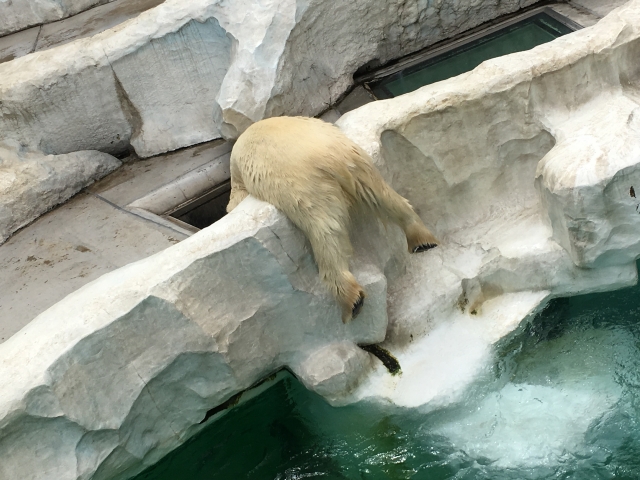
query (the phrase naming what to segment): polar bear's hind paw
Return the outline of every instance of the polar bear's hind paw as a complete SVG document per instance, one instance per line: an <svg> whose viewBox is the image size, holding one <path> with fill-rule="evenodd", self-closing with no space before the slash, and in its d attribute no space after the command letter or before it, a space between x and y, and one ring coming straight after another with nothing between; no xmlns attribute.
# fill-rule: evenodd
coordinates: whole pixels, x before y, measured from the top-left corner
<svg viewBox="0 0 640 480"><path fill-rule="evenodd" d="M424 252L438 246L436 243L424 243L413 248L412 253L415 253Z"/></svg>

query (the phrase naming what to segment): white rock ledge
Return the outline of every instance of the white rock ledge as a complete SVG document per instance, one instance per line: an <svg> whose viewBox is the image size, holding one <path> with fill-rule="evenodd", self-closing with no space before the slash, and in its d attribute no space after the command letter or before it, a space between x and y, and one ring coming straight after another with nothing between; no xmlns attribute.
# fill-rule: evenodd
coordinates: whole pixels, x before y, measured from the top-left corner
<svg viewBox="0 0 640 480"><path fill-rule="evenodd" d="M517 327L523 318L536 312L550 297L619 288L637 282L636 260L640 255L640 207L634 192L640 182L640 73L637 60L640 53L640 2L635 1L609 15L593 27L576 32L529 51L489 60L471 72L391 100L371 103L343 116L337 124L370 153L385 177L413 206L444 243L429 256L412 256L405 276L389 284L389 332L386 343L403 365L404 376L392 379L380 369L348 401L371 397L407 406L433 407L456 400L490 360L492 345Z"/></svg>
<svg viewBox="0 0 640 480"><path fill-rule="evenodd" d="M358 226L362 240L355 243L357 253L355 274L370 295L357 321L344 326L338 306L319 281L317 270L303 236L276 208L249 198L222 220L169 249L104 276L65 298L0 346L0 375L4 386L0 392L0 479L125 479L153 463L199 430L207 411L285 366L310 386L329 396L345 393L371 368L371 360L355 344L381 342L387 329L385 272L398 271L406 251L400 230L390 229L388 235L376 221ZM333 358L328 368L318 370L317 358Z"/></svg>

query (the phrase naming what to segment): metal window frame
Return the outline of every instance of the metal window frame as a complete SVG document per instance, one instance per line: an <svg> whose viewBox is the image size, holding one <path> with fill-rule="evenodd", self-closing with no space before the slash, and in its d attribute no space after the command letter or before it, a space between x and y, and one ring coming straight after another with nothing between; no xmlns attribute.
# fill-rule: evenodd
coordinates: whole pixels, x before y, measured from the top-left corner
<svg viewBox="0 0 640 480"><path fill-rule="evenodd" d="M194 169L178 177L148 193L142 197L128 204L125 209L141 217L177 231L185 235L190 236L201 230L173 216L177 212L181 215L222 194L230 187L230 153L234 142L224 142L211 152L213 160Z"/></svg>
<svg viewBox="0 0 640 480"><path fill-rule="evenodd" d="M231 184L230 179L218 184L213 188L202 195L192 198L170 210L166 211L163 215L171 216L177 218L201 206L206 203L223 195L231 190Z"/></svg>
<svg viewBox="0 0 640 480"><path fill-rule="evenodd" d="M369 84L374 82L378 82L405 69L410 68L461 47L532 17L541 14L545 14L574 31L580 30L584 27L547 6L535 8L489 26L471 34L453 40L444 44L406 56L394 62L390 65L362 75L354 79L355 84L361 84L376 98Z"/></svg>

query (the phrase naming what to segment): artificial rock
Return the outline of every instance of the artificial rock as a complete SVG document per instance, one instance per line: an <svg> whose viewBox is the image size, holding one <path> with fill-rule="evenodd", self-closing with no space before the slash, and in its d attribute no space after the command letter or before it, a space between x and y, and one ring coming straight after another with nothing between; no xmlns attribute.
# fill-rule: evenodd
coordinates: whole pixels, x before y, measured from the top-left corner
<svg viewBox="0 0 640 480"><path fill-rule="evenodd" d="M116 155L124 153L131 145L139 157L147 157L218 138L235 138L252 123L266 117L285 114L317 115L334 103L350 88L355 70L370 62L382 63L451 36L490 19L530 4L535 0L510 0L488 5L478 2L464 8L455 1L396 0L390 4L369 1L365 3L281 0L264 1L236 0L230 4L213 0L168 0L136 17L96 35L0 64L0 140L51 156L86 150L97 150ZM32 5L45 24L53 7L59 18L103 2L38 3ZM52 206L44 202L31 210L43 212ZM73 181L69 176L60 176L55 182ZM45 189L47 184L33 185L34 189ZM3 8L17 9L18 3ZM335 22L336 14L344 20ZM5 204L4 210L16 208Z"/></svg>
<svg viewBox="0 0 640 480"><path fill-rule="evenodd" d="M0 244L4 242L9 236L55 206L64 202L83 188L118 168L122 162L108 154L96 151L81 151L60 155L44 155L39 152L24 151L17 145L0 144Z"/></svg>
<svg viewBox="0 0 640 480"><path fill-rule="evenodd" d="M386 296L387 276L397 272L406 254L401 231L366 219L355 226L363 240L354 242L356 253L354 273L370 296L357 320L343 325L339 307L321 283L305 238L275 207L249 198L216 224L157 254L110 273L75 292L39 316L0 347L0 376L6 384L0 394L0 478L25 480L42 478L71 479L127 478L151 464L200 430L208 411L284 367L289 369L318 391L338 395L354 387L371 366L371 358L355 345L382 342L387 329ZM319 369L321 358L331 363ZM40 453L34 462L34 449Z"/></svg>
<svg viewBox="0 0 640 480"><path fill-rule="evenodd" d="M640 107L638 52L640 48L640 2L634 1L610 14L594 26L565 36L525 52L489 60L470 72L394 99L371 103L343 116L337 123L347 135L368 151L387 180L412 203L421 217L443 243L429 256L411 258L405 275L389 285L389 330L386 343L397 350L404 374L402 380L390 379L380 367L348 401L371 397L409 406L427 405L429 409L456 400L491 357L492 346L519 326L523 318L536 313L550 298L620 288L637 282L636 260L640 255L640 214L634 186L640 181L640 145L637 118ZM426 289L422 278L431 279Z"/></svg>
<svg viewBox="0 0 640 480"><path fill-rule="evenodd" d="M338 125L370 154L389 183L412 202L417 212L442 241L440 247L419 255L407 255L401 232L365 220L354 225L354 273L369 293L361 315L345 327L341 322L337 305L321 285L305 239L275 208L249 198L223 220L163 252L106 275L58 303L0 346L0 377L7 380L0 394L0 479L125 479L199 432L205 413L280 368L289 368L308 386L338 404L367 399L429 409L457 401L490 363L494 345L515 331L552 297L623 287L637 281L638 204L634 194L640 179L636 111L639 104L637 54L640 47L640 0L635 0L593 26L528 51L488 61L474 71L394 99L368 104L342 117ZM402 375L391 376L376 359L364 356L354 345L382 341L401 363ZM127 99L113 76L114 89L121 93L121 117L135 116L135 104L146 101L144 95ZM242 119L240 102L232 110L219 101L226 124L242 130ZM138 113L134 135L140 139L145 117ZM239 43L230 50L234 55L252 57ZM199 29L215 28L204 14ZM224 31L232 22L215 17ZM42 454L33 462L34 447Z"/></svg>
<svg viewBox="0 0 640 480"><path fill-rule="evenodd" d="M45 24L71 16L98 5L108 3L114 0L31 0L27 2L19 1L3 0L0 4L0 36L23 30L31 26Z"/></svg>
<svg viewBox="0 0 640 480"><path fill-rule="evenodd" d="M236 0L230 3L211 0L170 0L100 34L0 64L0 95L3 99L0 118L2 136L55 155L85 149L119 152L130 142L141 157L149 156L221 137L235 137L254 122L268 116L287 114L317 115L331 105L352 85L352 74L361 66L373 61L382 63L454 35L483 22L531 4L535 0L508 0L497 3L476 2L465 7L454 1L399 0L389 3L371 2L274 0L267 2Z"/></svg>

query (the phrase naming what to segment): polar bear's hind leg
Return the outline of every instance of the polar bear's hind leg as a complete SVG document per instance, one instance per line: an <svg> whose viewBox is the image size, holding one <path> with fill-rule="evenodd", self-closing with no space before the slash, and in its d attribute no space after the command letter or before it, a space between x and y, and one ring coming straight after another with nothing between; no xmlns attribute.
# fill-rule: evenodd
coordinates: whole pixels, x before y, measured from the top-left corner
<svg viewBox="0 0 640 480"><path fill-rule="evenodd" d="M359 164L360 168L355 169L355 175L358 183L357 187L358 195L364 203L368 204L378 214L389 219L402 228L407 239L408 249L411 253L423 252L437 246L439 242L424 224L406 199L393 190L384 180L378 170L363 159Z"/></svg>
<svg viewBox="0 0 640 480"><path fill-rule="evenodd" d="M320 278L337 300L342 310L342 319L345 323L356 317L362 308L366 295L364 289L357 281L349 269L349 261L352 251L352 247L349 236L349 219L348 204L343 199L338 185L325 184L324 189L318 185L318 191L312 204L306 203L293 205L285 202L281 205L277 205L303 232L309 240L318 269ZM332 196L323 190L332 190Z"/></svg>
<svg viewBox="0 0 640 480"><path fill-rule="evenodd" d="M408 248L411 253L417 253L429 250L438 246L438 241L428 229L420 222L414 222L405 227L405 232L408 244Z"/></svg>
<svg viewBox="0 0 640 480"><path fill-rule="evenodd" d="M345 324L359 314L364 302L365 294L363 287L359 284L349 269L349 258L352 248L349 237L348 226L344 224L340 229L324 228L314 225L309 228L304 225L300 225L301 230L305 233L311 244L315 260L318 266L320 277L340 304L342 311L342 319Z"/></svg>

